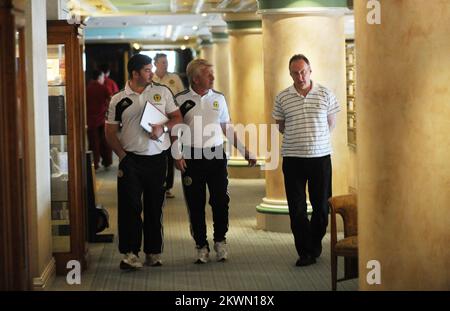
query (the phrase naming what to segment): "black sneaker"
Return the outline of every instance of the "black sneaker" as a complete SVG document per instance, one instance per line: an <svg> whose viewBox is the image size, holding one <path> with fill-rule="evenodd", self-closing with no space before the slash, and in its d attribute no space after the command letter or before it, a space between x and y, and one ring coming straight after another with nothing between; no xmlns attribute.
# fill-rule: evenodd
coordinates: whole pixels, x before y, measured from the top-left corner
<svg viewBox="0 0 450 311"><path fill-rule="evenodd" d="M296 263L296 266L306 266L311 265L315 263L316 263L316 259L313 257L309 255L307 255L298 259Z"/></svg>

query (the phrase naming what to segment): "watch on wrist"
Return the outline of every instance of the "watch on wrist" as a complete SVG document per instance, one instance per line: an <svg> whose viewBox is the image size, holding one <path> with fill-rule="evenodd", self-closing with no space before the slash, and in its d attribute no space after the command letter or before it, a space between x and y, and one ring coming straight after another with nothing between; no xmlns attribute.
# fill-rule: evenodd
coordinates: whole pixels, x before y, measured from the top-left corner
<svg viewBox="0 0 450 311"><path fill-rule="evenodd" d="M164 133L168 133L169 131L169 129L167 125L163 125L163 131Z"/></svg>

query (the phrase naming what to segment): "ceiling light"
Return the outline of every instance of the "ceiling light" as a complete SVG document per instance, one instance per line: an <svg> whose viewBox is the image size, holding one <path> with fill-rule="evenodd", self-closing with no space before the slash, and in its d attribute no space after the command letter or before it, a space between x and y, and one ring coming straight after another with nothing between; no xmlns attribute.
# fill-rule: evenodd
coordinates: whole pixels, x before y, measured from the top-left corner
<svg viewBox="0 0 450 311"><path fill-rule="evenodd" d="M173 26L171 25L167 25L165 35L166 38L170 38L172 36Z"/></svg>
<svg viewBox="0 0 450 311"><path fill-rule="evenodd" d="M185 50L186 48L185 44L184 46L183 44L181 47L181 50Z"/></svg>
<svg viewBox="0 0 450 311"><path fill-rule="evenodd" d="M205 17L209 14L205 13L202 13L201 16L203 17Z"/></svg>
<svg viewBox="0 0 450 311"><path fill-rule="evenodd" d="M189 40L191 38L189 36L185 35L184 38L184 40Z"/></svg>
<svg viewBox="0 0 450 311"><path fill-rule="evenodd" d="M196 31L200 28L196 25L195 25L191 27L193 28L192 29L195 31Z"/></svg>
<svg viewBox="0 0 450 311"><path fill-rule="evenodd" d="M133 46L133 47L135 50L139 50L140 49L140 45L138 43L134 43Z"/></svg>

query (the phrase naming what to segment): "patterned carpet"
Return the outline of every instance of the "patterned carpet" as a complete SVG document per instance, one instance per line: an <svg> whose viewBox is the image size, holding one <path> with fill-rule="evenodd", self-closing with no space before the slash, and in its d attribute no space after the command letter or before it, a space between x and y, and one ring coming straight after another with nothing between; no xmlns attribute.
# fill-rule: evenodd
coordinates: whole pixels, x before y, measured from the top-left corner
<svg viewBox="0 0 450 311"><path fill-rule="evenodd" d="M203 265L193 264L195 256L194 242L190 235L186 208L182 194L180 179L178 174L173 191L176 197L172 199L167 199L164 209L164 229L165 241L162 267L145 267L137 271L127 272L119 270L119 263L122 258L117 249L117 242L101 244L90 244L90 264L88 270L82 274L81 285L67 285L64 277L57 277L49 290L134 291L285 291L304 291L331 290L331 284L329 244L329 235L324 236L323 253L316 264L308 267L294 267L297 258L292 235L287 233L278 233L256 230L256 214L255 207L265 195L264 180L245 180L231 179L229 189L231 198L229 231L227 237L229 249L229 259L226 263L212 261ZM103 233L116 233L117 224L116 215L116 167L108 171L97 172L97 202L106 207L110 214L111 227ZM358 279L338 283L338 290L358 290ZM212 236L211 208L207 205L208 237ZM338 270L339 278L343 270L343 263L341 259Z"/></svg>

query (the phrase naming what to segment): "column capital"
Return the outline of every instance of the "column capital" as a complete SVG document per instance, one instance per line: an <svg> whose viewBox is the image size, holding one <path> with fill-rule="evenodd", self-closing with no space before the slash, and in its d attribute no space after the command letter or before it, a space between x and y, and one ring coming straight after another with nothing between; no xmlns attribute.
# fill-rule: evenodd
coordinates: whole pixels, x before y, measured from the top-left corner
<svg viewBox="0 0 450 311"><path fill-rule="evenodd" d="M199 46L207 46L212 45L212 41L210 36L199 36L198 41Z"/></svg>
<svg viewBox="0 0 450 311"><path fill-rule="evenodd" d="M213 43L220 42L227 42L228 40L227 26L213 26L209 28L212 35L212 41Z"/></svg>
<svg viewBox="0 0 450 311"><path fill-rule="evenodd" d="M262 25L261 16L254 13L223 13L223 18L227 24L229 34L236 33L262 33Z"/></svg>
<svg viewBox="0 0 450 311"><path fill-rule="evenodd" d="M257 0L258 4L258 9L257 13L262 15L271 14L291 14L314 15L342 15L351 11L349 10L347 0L276 0L278 1L270 0Z"/></svg>

